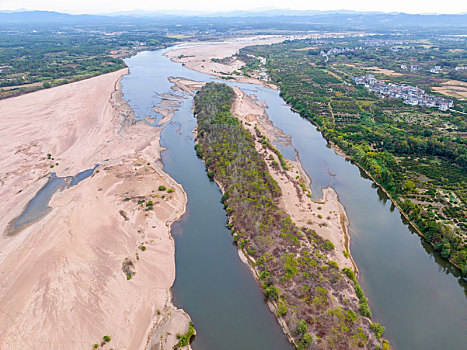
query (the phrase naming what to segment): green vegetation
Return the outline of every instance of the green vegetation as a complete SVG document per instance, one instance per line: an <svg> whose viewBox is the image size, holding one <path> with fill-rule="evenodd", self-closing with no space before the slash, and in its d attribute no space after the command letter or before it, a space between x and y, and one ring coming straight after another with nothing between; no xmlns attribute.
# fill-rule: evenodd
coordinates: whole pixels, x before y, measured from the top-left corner
<svg viewBox="0 0 467 350"><path fill-rule="evenodd" d="M178 343L174 346L174 349L176 349L189 345L192 338L195 334L195 330L193 326L193 323L190 321L189 327L186 333L182 335L179 335L177 334Z"/></svg>
<svg viewBox="0 0 467 350"><path fill-rule="evenodd" d="M385 328L378 323L372 323L371 322L370 327L375 333L378 339L380 339L382 336L384 332Z"/></svg>
<svg viewBox="0 0 467 350"><path fill-rule="evenodd" d="M330 251L334 249L334 247L333 243L329 240L325 240L324 245L324 249L328 251Z"/></svg>
<svg viewBox="0 0 467 350"><path fill-rule="evenodd" d="M103 338L103 341L106 342L110 342L111 341L111 337L107 335L106 334Z"/></svg>
<svg viewBox="0 0 467 350"><path fill-rule="evenodd" d="M233 90L224 84L208 83L194 97L194 113L198 120L198 131L196 152L205 162L208 174L222 186L224 194L221 199L229 219L228 226L232 231L234 241L249 256L261 282L265 296L276 305L276 314L282 317L290 329L297 330L293 336L298 349L309 349L313 346L314 336L320 337L322 343L331 348L350 348L357 337L360 343L375 347L380 343L369 330L363 331L365 322L370 322L361 316L354 316L360 311L362 302L357 296L345 303L336 298L344 289L353 294L354 289L353 282L345 277L344 272L340 271L336 263L326 257L335 248L330 241L326 241L313 231L297 227L290 217L277 206L282 191L268 172L265 161L255 148L255 141L264 145L262 134L251 135L230 111L233 97ZM344 315L351 314L355 317L342 320L336 316L330 317L328 311L337 307Z"/></svg>
<svg viewBox="0 0 467 350"><path fill-rule="evenodd" d="M164 47L178 40L154 33L130 32L120 34L114 33L109 35L103 31L85 29L81 30L64 28L60 30L39 30L19 32L15 31L2 31L0 37L0 98L15 96L25 93L68 83L115 71L126 67L123 58L143 49L154 49Z"/></svg>
<svg viewBox="0 0 467 350"><path fill-rule="evenodd" d="M371 314L370 309L367 303L368 298L365 298L362 290L358 282L355 277L354 272L348 268L343 268L343 272L349 277L349 279L353 281L356 294L359 299L360 303L360 313L364 316L371 318Z"/></svg>
<svg viewBox="0 0 467 350"><path fill-rule="evenodd" d="M158 188L159 191L165 191L166 190L166 186L160 185Z"/></svg>
<svg viewBox="0 0 467 350"><path fill-rule="evenodd" d="M295 40L269 46L248 47L241 50L240 55L252 57L266 57L266 66L270 79L279 86L283 98L295 110L318 126L324 136L344 151L382 186L424 237L440 255L458 266L466 278L467 271L467 116L451 110L443 111L431 108L408 106L397 99L383 99L369 92L362 86L352 84L351 77L366 74L374 74L376 78L388 82L416 85L432 94L438 94L433 87L453 78L467 82L467 73L453 68L467 65L465 39L448 40L443 36L424 37L420 35L391 37L387 35L377 39L370 37L350 37L330 39L324 42L317 40ZM467 101L453 97L455 110L467 111ZM442 73L435 74L428 72L432 65L442 66ZM415 64L419 67L412 72L400 66ZM294 50L308 47L315 47L308 50ZM322 50L328 54L319 55ZM393 72L383 70L390 68Z"/></svg>
<svg viewBox="0 0 467 350"><path fill-rule="evenodd" d="M276 313L277 316L281 316L286 314L288 310L286 301L282 300L278 303Z"/></svg>

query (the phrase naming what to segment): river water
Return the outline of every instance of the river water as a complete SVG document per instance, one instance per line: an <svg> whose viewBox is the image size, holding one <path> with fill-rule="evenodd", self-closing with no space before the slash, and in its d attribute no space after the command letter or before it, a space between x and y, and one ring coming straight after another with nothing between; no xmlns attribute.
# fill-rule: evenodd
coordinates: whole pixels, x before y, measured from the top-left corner
<svg viewBox="0 0 467 350"><path fill-rule="evenodd" d="M65 188L72 187L93 174L98 165L97 164L94 168L83 171L72 177L57 177L55 173L50 174L48 181L31 200L18 218L16 218L13 224L13 230L17 230L41 218L50 212L53 209L48 205L53 196L56 192Z"/></svg>
<svg viewBox="0 0 467 350"><path fill-rule="evenodd" d="M456 271L435 255L430 247L414 234L388 199L357 167L334 153L328 146L326 141L311 123L289 109L276 91L264 87L229 82L256 96L268 105L267 111L272 122L292 138L293 151L286 149L284 153L288 157L298 154L305 170L312 180L313 198L319 198L323 187L332 186L337 192L350 220L351 252L360 271L359 280L369 301L374 320L386 326L386 335L395 349L463 349L467 343L467 283L458 276ZM192 345L195 350L236 349L292 349L274 318L267 308L262 293L247 268L239 259L229 231L225 228L226 216L220 203L221 194L215 183L209 181L205 173L204 164L195 156L192 130L196 123L191 113L192 97L180 94L180 104L171 122L167 123L162 133L161 143L168 149L162 153L163 169L183 186L188 196L187 213L172 228L176 246L176 280L173 288L174 302L191 316L198 334ZM160 116L151 109L162 101L160 94L173 93L168 77L172 76L201 81L213 80L210 76L189 70L163 56L164 50L144 52L126 60L131 72L122 79L124 96L140 120L148 116L160 120Z"/></svg>

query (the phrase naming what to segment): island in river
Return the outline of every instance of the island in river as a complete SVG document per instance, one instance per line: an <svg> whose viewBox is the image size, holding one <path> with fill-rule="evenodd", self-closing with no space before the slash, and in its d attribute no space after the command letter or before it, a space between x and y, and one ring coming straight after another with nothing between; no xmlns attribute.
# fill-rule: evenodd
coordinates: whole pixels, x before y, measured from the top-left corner
<svg viewBox="0 0 467 350"><path fill-rule="evenodd" d="M338 259L345 265L352 266L349 256L342 243L336 248L323 231L312 225L317 222L320 229L330 223L334 229L345 223L343 210L326 212L326 219L320 214L311 215L314 209L321 214L322 204L304 200L307 190L298 167L288 164L262 133L255 119L261 109L252 110L252 101L247 99L239 89L235 91L227 85L208 83L195 95L194 112L198 120L196 153L205 161L209 176L219 184L223 193L222 201L227 213L234 240L238 243L244 261L251 264L252 270L260 282L271 307L289 338L297 349L320 348L389 348L388 343L380 339L384 328L370 320L371 316L366 300L351 268L345 266L341 271L337 262L330 259ZM236 118L237 114L251 117L247 120Z"/></svg>

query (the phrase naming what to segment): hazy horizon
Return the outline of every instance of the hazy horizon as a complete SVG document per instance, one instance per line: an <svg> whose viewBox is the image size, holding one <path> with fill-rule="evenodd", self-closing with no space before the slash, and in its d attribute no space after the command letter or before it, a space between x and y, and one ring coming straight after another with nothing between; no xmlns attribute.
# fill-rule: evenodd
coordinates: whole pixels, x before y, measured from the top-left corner
<svg viewBox="0 0 467 350"><path fill-rule="evenodd" d="M204 0L198 1L195 7L192 1L186 0L180 0L175 3L150 3L140 0L133 0L130 5L127 1L119 0L103 0L98 2L87 0L76 2L65 2L54 0L35 1L31 0L1 0L0 5L0 11L54 11L75 14L116 14L121 13L156 12L196 14L206 14L223 12L246 11L251 12L276 10L291 11L343 11L397 13L420 14L461 14L467 12L467 7L464 2L449 0L443 2L431 3L416 1L409 2L397 0L387 3L377 3L366 0L358 0L351 3L343 0L337 0L329 4L318 4L297 0L290 0L286 8L282 7L284 2L276 0L239 0L235 2L218 1L213 5L210 1Z"/></svg>

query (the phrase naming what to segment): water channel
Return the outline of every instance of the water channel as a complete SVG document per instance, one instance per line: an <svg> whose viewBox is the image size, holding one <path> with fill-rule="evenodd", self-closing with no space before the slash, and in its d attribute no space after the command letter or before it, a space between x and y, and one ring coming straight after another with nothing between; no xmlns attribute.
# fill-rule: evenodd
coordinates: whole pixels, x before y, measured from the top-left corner
<svg viewBox="0 0 467 350"><path fill-rule="evenodd" d="M74 176L68 177L57 177L55 173L50 174L48 182L43 186L28 204L19 217L14 220L13 225L13 230L17 230L41 218L49 213L52 208L48 206L52 197L56 192L65 188L72 187L93 174L98 165L97 164L94 168L85 170Z"/></svg>
<svg viewBox="0 0 467 350"><path fill-rule="evenodd" d="M459 277L456 271L435 255L430 247L414 234L388 199L357 167L334 153L317 129L309 122L290 110L276 91L264 87L229 82L256 96L268 105L267 111L272 122L292 138L292 144L312 182L313 197L318 198L323 187L332 186L337 192L341 201L346 208L350 222L351 250L360 271L359 278L372 310L374 320L386 326L386 335L395 349L463 349L467 341L467 283ZM196 339L192 345L195 350L236 349L292 349L263 300L263 296L247 268L238 258L229 231L225 228L226 216L219 201L221 194L215 183L208 181L202 162L195 156L192 131L195 121L191 112L192 98L179 93L181 103L171 122L167 123L162 133L161 143L168 149L162 153L163 169L183 186L188 196L188 209L181 221L173 225L173 233L176 243L176 279L173 290L175 304L185 310L191 317L198 332ZM200 81L212 80L210 76L189 70L163 56L164 50L144 52L126 60L131 72L122 79L124 96L140 120L146 117L161 119L152 109L161 102L161 94L173 93L168 77L174 76ZM296 152L285 152L289 156Z"/></svg>

